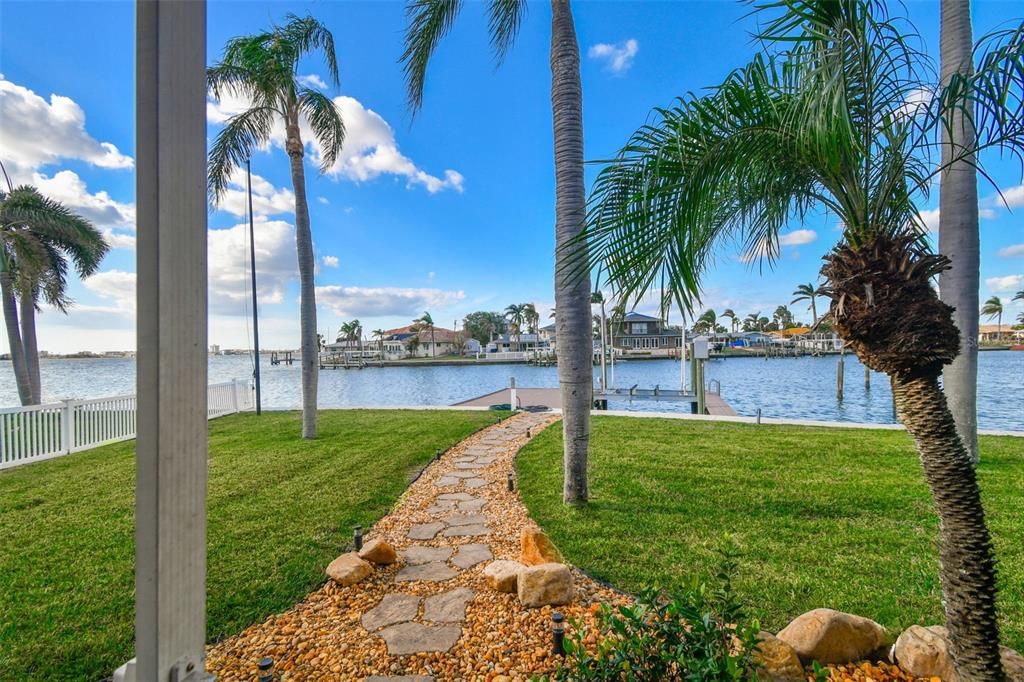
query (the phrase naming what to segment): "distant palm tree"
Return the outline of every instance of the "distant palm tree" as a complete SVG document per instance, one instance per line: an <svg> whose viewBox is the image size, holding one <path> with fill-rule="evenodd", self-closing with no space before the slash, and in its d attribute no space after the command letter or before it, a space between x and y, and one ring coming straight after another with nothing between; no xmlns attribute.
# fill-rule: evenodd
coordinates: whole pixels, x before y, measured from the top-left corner
<svg viewBox="0 0 1024 682"><path fill-rule="evenodd" d="M714 333L718 318L716 312L712 309L708 309L698 317L695 326L697 328L704 333Z"/></svg>
<svg viewBox="0 0 1024 682"><path fill-rule="evenodd" d="M61 204L44 196L33 187L25 185L0 193L0 294L14 373L20 399L23 405L39 404L41 400L41 383L35 321L38 302L42 299L63 313L71 303L66 293L69 259L80 277L87 277L95 272L109 248L101 233L88 221ZM18 306L20 302L20 326Z"/></svg>
<svg viewBox="0 0 1024 682"><path fill-rule="evenodd" d="M528 333L533 334L537 332L537 325L540 317L533 303L525 303L523 306L523 317L527 327Z"/></svg>
<svg viewBox="0 0 1024 682"><path fill-rule="evenodd" d="M997 338L1001 339L1001 318L1004 311L1003 303L1000 298L996 296L992 296L982 305L981 313L989 319L997 318Z"/></svg>
<svg viewBox="0 0 1024 682"><path fill-rule="evenodd" d="M804 301L809 301L809 307L812 313L812 327L817 326L818 318L816 308L816 297L823 295L821 287L816 287L813 283L799 284L792 294L794 297L790 304L794 304Z"/></svg>
<svg viewBox="0 0 1024 682"><path fill-rule="evenodd" d="M300 125L305 121L318 142L322 172L332 167L341 153L345 130L339 111L329 97L299 82L298 67L303 57L316 51L322 52L332 85L338 86L338 71L332 34L317 19L289 14L285 24L254 35L234 38L228 41L221 62L209 69L207 79L212 96L237 95L248 101L249 109L228 119L210 148L208 163L209 194L216 205L227 190L229 179L242 163L247 163L256 149L269 143L274 124L283 121L286 132L285 151L289 157L295 201L296 246L300 284L300 323L303 415L302 434L305 439L317 436L317 387L319 366L316 349L315 261L306 193L304 161L305 145L300 133Z"/></svg>
<svg viewBox="0 0 1024 682"><path fill-rule="evenodd" d="M526 319L526 312L525 304L510 304L504 311L506 317L509 321L510 334L514 334L516 338L516 350L520 351L520 337L521 331Z"/></svg>
<svg viewBox="0 0 1024 682"><path fill-rule="evenodd" d="M1024 300L1024 290L1019 290L1021 291L1016 292L1012 299L1014 301L1020 300Z"/></svg>
<svg viewBox="0 0 1024 682"><path fill-rule="evenodd" d="M423 315L415 320L414 321L417 330L424 328L428 329L430 333L432 351L431 355L436 358L436 346L434 338L434 322L429 312L424 311Z"/></svg>
<svg viewBox="0 0 1024 682"><path fill-rule="evenodd" d="M381 329L377 329L372 332L372 336L377 340L379 350L383 350L383 339L386 334L385 330Z"/></svg>
<svg viewBox="0 0 1024 682"><path fill-rule="evenodd" d="M570 265L555 270L555 302L561 313L557 319L558 370L561 393L564 467L563 498L566 503L586 502L588 495L587 466L593 386L590 294L591 282L585 257L578 257L569 247L583 231L586 209L580 56L570 0L551 0L550 58L555 172L555 253L566 254ZM421 107L428 63L439 43L451 28L462 6L460 0L410 0L407 6L408 24L403 62L407 79L410 106L415 111ZM490 41L500 63L515 40L528 4L524 0L488 0Z"/></svg>
<svg viewBox="0 0 1024 682"><path fill-rule="evenodd" d="M734 311L730 308L722 312L722 317L730 319L730 331L735 332L739 323L738 317Z"/></svg>
<svg viewBox="0 0 1024 682"><path fill-rule="evenodd" d="M760 320L765 319L760 316L760 312L758 311L748 315L743 321L743 327L744 331L758 331L760 327Z"/></svg>

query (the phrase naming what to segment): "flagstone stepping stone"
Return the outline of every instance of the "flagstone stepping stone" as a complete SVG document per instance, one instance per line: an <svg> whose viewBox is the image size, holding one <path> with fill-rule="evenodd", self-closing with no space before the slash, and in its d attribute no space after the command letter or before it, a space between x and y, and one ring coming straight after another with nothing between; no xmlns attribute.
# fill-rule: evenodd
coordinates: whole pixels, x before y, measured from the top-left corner
<svg viewBox="0 0 1024 682"><path fill-rule="evenodd" d="M468 588L461 587L429 597L424 600L424 620L440 623L445 622L459 622L464 621L467 602L471 601L476 595L476 591Z"/></svg>
<svg viewBox="0 0 1024 682"><path fill-rule="evenodd" d="M385 627L399 623L414 620L419 612L420 598L410 594L392 593L384 596L377 606L364 613L361 618L361 623L366 630L372 632Z"/></svg>
<svg viewBox="0 0 1024 682"><path fill-rule="evenodd" d="M437 500L445 500L468 501L479 499L469 493L463 492L456 492L454 493L444 493L437 496Z"/></svg>
<svg viewBox="0 0 1024 682"><path fill-rule="evenodd" d="M444 528L444 524L440 522L433 522L422 524L416 524L411 527L407 534L407 539L420 540L429 540L434 538L440 530Z"/></svg>
<svg viewBox="0 0 1024 682"><path fill-rule="evenodd" d="M457 642L461 635L461 626L457 624L443 625L428 625L420 623L409 622L387 627L377 633L386 641L389 655L406 655L424 652L446 652Z"/></svg>
<svg viewBox="0 0 1024 682"><path fill-rule="evenodd" d="M475 460L478 464L489 465L496 461L496 457L492 456L485 457L479 457Z"/></svg>
<svg viewBox="0 0 1024 682"><path fill-rule="evenodd" d="M432 562L416 565L410 565L403 568L395 575L395 582L429 581L438 582L448 580L456 576L457 572L445 563L439 562Z"/></svg>
<svg viewBox="0 0 1024 682"><path fill-rule="evenodd" d="M475 470L483 468L487 465L471 462L457 462L454 467L458 470Z"/></svg>
<svg viewBox="0 0 1024 682"><path fill-rule="evenodd" d="M473 471L457 470L450 472L450 477L461 478L459 479L472 478L478 475Z"/></svg>
<svg viewBox="0 0 1024 682"><path fill-rule="evenodd" d="M451 547L437 547L411 546L402 551L402 557L408 565L417 565L435 562L442 562L447 561L452 554L453 550Z"/></svg>
<svg viewBox="0 0 1024 682"><path fill-rule="evenodd" d="M458 485L459 481L459 478L451 476L442 476L434 483L438 487L447 487L451 486Z"/></svg>
<svg viewBox="0 0 1024 682"><path fill-rule="evenodd" d="M381 676L376 675L365 678L364 682L435 682L434 676L420 675Z"/></svg>
<svg viewBox="0 0 1024 682"><path fill-rule="evenodd" d="M481 499L462 501L458 503L458 510L466 512L478 512L486 505L486 500Z"/></svg>
<svg viewBox="0 0 1024 682"><path fill-rule="evenodd" d="M453 511L457 509L453 500L452 503L453 506L443 506L433 505L425 509L425 512L433 516L440 516Z"/></svg>
<svg viewBox="0 0 1024 682"><path fill-rule="evenodd" d="M454 514L444 518L443 521L450 526L481 525L487 523L487 517L481 514Z"/></svg>
<svg viewBox="0 0 1024 682"><path fill-rule="evenodd" d="M444 531L443 535L446 537L465 537L486 535L489 533L489 529L485 526L481 525L470 525L466 526L459 526L451 527Z"/></svg>
<svg viewBox="0 0 1024 682"><path fill-rule="evenodd" d="M479 563L493 559L492 553L489 546L485 544L466 544L459 546L458 551L451 562L462 569L467 569Z"/></svg>
<svg viewBox="0 0 1024 682"><path fill-rule="evenodd" d="M487 484L486 480L482 478L470 478L464 480L465 487L469 489L475 489L483 486Z"/></svg>

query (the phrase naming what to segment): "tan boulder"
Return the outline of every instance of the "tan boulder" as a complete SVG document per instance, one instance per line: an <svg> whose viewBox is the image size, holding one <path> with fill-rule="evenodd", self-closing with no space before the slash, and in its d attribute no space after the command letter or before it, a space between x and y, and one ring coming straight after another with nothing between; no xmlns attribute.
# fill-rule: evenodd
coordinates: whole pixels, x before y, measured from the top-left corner
<svg viewBox="0 0 1024 682"><path fill-rule="evenodd" d="M374 538L364 545L357 555L362 559L380 565L388 565L394 563L397 559L397 553L393 546L382 539L378 538Z"/></svg>
<svg viewBox="0 0 1024 682"><path fill-rule="evenodd" d="M509 593L513 593L517 592L518 577L519 572L525 567L517 561L499 560L490 563L483 571L483 575L489 587L499 592Z"/></svg>
<svg viewBox="0 0 1024 682"><path fill-rule="evenodd" d="M338 557L330 563L326 570L326 575L337 583L344 586L352 585L359 582L373 573L372 565L360 558L356 552L349 552Z"/></svg>
<svg viewBox="0 0 1024 682"><path fill-rule="evenodd" d="M753 660L756 667L757 681L762 682L806 682L806 674L800 660L792 646L774 636L769 632L763 631L758 634L759 642L753 656Z"/></svg>
<svg viewBox="0 0 1024 682"><path fill-rule="evenodd" d="M946 682L959 682L949 651L948 630L943 626L936 625L925 627L914 625L903 632L897 640L893 650L895 660L904 671L916 677L937 677ZM1000 647L1001 659L1008 682L1024 682L1024 657L1015 651L1006 647Z"/></svg>
<svg viewBox="0 0 1024 682"><path fill-rule="evenodd" d="M536 566L525 566L519 573L517 581L518 598L523 606L528 608L549 605L559 605L566 604L572 601L575 592L571 573L566 565L559 563L544 563Z"/></svg>
<svg viewBox="0 0 1024 682"><path fill-rule="evenodd" d="M801 660L806 663L815 660L825 664L857 661L868 657L885 643L886 633L883 627L870 619L829 609L815 609L799 616L777 634L777 638L792 646Z"/></svg>
<svg viewBox="0 0 1024 682"><path fill-rule="evenodd" d="M527 566L531 566L549 563L562 563L564 560L561 554L545 533L538 528L528 527L521 530L521 563Z"/></svg>

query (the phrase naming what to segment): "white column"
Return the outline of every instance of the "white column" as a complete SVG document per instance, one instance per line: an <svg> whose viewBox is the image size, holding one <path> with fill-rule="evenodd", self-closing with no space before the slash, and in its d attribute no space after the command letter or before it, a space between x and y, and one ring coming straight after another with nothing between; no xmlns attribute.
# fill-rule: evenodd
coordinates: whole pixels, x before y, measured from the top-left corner
<svg viewBox="0 0 1024 682"><path fill-rule="evenodd" d="M119 672L120 679L154 682L179 682L208 679L205 669L206 476L207 468L207 217L205 183L206 139L205 105L206 1L138 0L136 8L137 298L137 379L138 413L136 507L136 659Z"/></svg>

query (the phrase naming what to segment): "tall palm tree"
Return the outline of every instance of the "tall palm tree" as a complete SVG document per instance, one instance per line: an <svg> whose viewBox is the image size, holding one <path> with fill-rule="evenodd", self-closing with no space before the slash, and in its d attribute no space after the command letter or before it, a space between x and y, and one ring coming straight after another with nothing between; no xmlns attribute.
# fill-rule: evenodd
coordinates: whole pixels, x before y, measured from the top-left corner
<svg viewBox="0 0 1024 682"><path fill-rule="evenodd" d="M972 117L954 111L949 126L942 130L942 160L946 165L940 176L940 201L938 250L950 260L950 267L939 275L940 298L953 308L953 319L960 336L960 352L943 371L943 389L957 428L972 461L978 462L977 409L978 317L975 313L979 306L980 250L977 175L973 155L969 152L954 160L955 149L962 141L976 138ZM943 84L948 84L955 74L960 78L969 77L973 71L972 54L973 47L969 0L940 0L940 77Z"/></svg>
<svg viewBox="0 0 1024 682"><path fill-rule="evenodd" d="M816 297L824 295L821 288L815 286L813 283L799 284L792 294L794 297L790 304L794 304L804 301L809 301L809 308L812 313L812 327L816 327L818 320L816 305Z"/></svg>
<svg viewBox="0 0 1024 682"><path fill-rule="evenodd" d="M997 337L1001 339L1001 318L1004 311L1003 303L1000 298L995 295L986 300L980 312L989 319L997 318Z"/></svg>
<svg viewBox="0 0 1024 682"><path fill-rule="evenodd" d="M413 321L417 331L424 328L429 330L430 334L432 351L432 356L436 358L436 345L434 339L434 322L429 312L425 311L422 316Z"/></svg>
<svg viewBox="0 0 1024 682"><path fill-rule="evenodd" d="M15 377L22 405L41 403L41 382L36 334L35 314L40 301L44 301L63 313L71 303L66 293L69 259L80 277L87 277L95 273L109 248L101 233L87 220L76 214L63 205L44 196L33 187L25 185L0 193L0 293Z"/></svg>
<svg viewBox="0 0 1024 682"><path fill-rule="evenodd" d="M960 678L984 682L1004 679L999 656L994 559L974 469L938 382L942 370L959 352L960 340L948 305L939 300L931 280L948 267L948 258L930 252L917 206L937 169L993 145L1019 157L1024 149L1024 26L996 33L978 47L979 63L972 76L953 75L941 88L930 79L927 58L903 38L905 23L888 18L884 4L855 1L810 3L790 0L766 4L761 43L767 51L703 97L689 96L668 109L657 109L597 179L587 232L591 266L602 267L620 291L632 299L644 295L654 282L665 282L666 294L691 306L698 298L701 277L723 240L739 237L773 263L781 229L825 206L844 224L841 241L826 257L821 273L827 283L833 327L866 366L891 376L898 416L915 441L940 519L940 575L952 656ZM942 131L956 111L972 116L978 135L963 142L951 159L935 164ZM922 93L936 93L917 106Z"/></svg>
<svg viewBox="0 0 1024 682"><path fill-rule="evenodd" d="M738 317L735 312L730 308L722 312L722 317L726 318L730 320L730 331L735 332L737 328L739 322Z"/></svg>
<svg viewBox="0 0 1024 682"><path fill-rule="evenodd" d="M583 230L586 206L580 59L570 0L551 0L551 99L554 129L555 193L555 249L570 266L556 269L554 286L556 307L561 312L557 318L558 368L563 414L564 468L563 497L566 503L585 502L588 497L587 466L593 386L592 343L590 336L590 278L571 275L586 265L585 255L577 248L568 248ZM403 62L407 79L410 105L414 112L422 105L424 85L429 61L439 43L451 28L462 6L461 0L410 0L407 9L408 24ZM490 0L488 4L491 44L500 62L514 42L526 10L526 0Z"/></svg>
<svg viewBox="0 0 1024 682"><path fill-rule="evenodd" d="M285 24L255 35L232 38L226 45L221 62L208 69L208 84L213 96L233 95L242 97L250 104L247 110L227 120L210 149L208 163L209 192L214 205L223 197L231 175L252 156L255 149L268 144L275 123L283 122L286 131L285 150L289 158L295 202L296 247L300 284L300 324L303 416L301 433L305 439L317 436L317 400L318 368L316 342L315 262L305 183L305 141L301 138L300 123L308 124L320 149L321 172L333 166L341 152L345 130L339 111L326 95L299 82L297 69L303 57L316 53L322 53L333 86L338 84L338 70L332 34L317 19L289 14Z"/></svg>
<svg viewBox="0 0 1024 682"><path fill-rule="evenodd" d="M524 304L511 304L505 308L504 314L509 323L509 332L516 337L516 344L517 352L520 348L520 336L522 328L525 323L525 309Z"/></svg>

